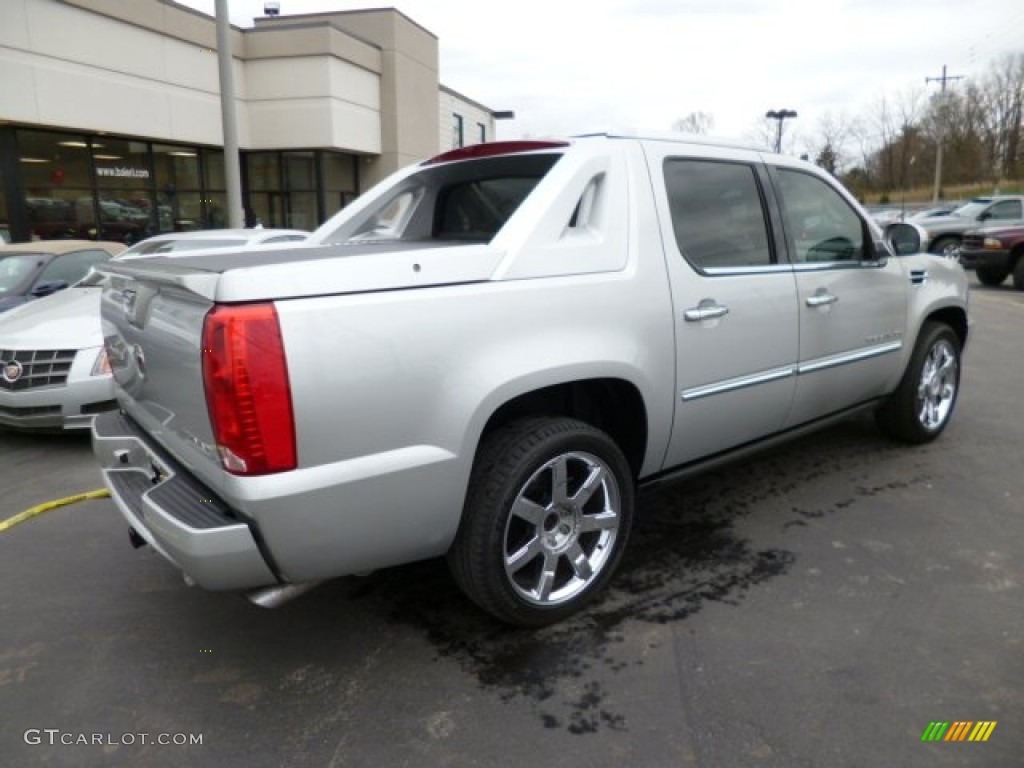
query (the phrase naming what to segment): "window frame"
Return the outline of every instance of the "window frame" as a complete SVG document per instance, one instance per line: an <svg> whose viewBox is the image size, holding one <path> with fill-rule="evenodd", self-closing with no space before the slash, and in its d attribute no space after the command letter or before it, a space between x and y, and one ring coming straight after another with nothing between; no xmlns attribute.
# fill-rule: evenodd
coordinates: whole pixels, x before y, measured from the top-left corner
<svg viewBox="0 0 1024 768"><path fill-rule="evenodd" d="M791 264L781 256L786 253L784 242L780 238L780 222L776 199L763 163L744 159L709 157L697 155L673 155L665 156L662 162L662 184L670 220L666 228L671 236L669 240L674 244L676 252L692 270L705 277L731 276L791 270ZM680 161L741 166L751 171L761 208L769 256L769 263L760 265L706 266L698 263L689 257L684 249L680 246L674 223L671 219L672 201L667 180L666 168L669 164Z"/></svg>
<svg viewBox="0 0 1024 768"><path fill-rule="evenodd" d="M820 271L824 270L872 268L885 265L889 254L878 247L875 236L867 220L857 209L840 188L822 176L804 168L792 166L768 164L767 173L771 183L775 206L779 215L779 230L789 264L795 271ZM782 187L780 175L783 171L803 175L816 180L832 191L835 195L859 221L861 229L861 259L844 259L816 262L801 261L796 258L796 241L792 238L786 222L788 218L785 200L781 192Z"/></svg>

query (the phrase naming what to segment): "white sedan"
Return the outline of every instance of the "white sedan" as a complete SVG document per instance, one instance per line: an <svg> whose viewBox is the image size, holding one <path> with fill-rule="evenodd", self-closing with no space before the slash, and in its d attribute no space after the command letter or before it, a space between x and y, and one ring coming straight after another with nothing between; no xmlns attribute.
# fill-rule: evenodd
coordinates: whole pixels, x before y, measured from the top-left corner
<svg viewBox="0 0 1024 768"><path fill-rule="evenodd" d="M109 364L103 343L99 317L100 289L90 275L74 286L0 314L0 426L28 429L65 429L88 428L94 414L116 407ZM296 230L274 229L223 229L159 235L140 242L116 256L117 260L163 256L187 255L212 249L261 250L277 247L293 247L307 239L308 233Z"/></svg>

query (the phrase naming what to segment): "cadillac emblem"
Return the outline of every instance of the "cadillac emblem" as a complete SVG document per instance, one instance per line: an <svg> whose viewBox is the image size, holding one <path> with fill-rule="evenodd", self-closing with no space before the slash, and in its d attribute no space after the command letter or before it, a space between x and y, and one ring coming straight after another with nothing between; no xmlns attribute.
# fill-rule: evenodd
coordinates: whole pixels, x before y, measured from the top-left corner
<svg viewBox="0 0 1024 768"><path fill-rule="evenodd" d="M21 363L16 360L3 363L2 376L4 380L10 383L16 382L23 375L23 368Z"/></svg>

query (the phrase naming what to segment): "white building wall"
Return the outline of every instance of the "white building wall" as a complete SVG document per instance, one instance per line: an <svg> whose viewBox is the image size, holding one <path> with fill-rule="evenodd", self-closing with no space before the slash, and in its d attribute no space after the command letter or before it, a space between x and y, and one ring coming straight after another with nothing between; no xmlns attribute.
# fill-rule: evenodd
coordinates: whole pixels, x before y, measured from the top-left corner
<svg viewBox="0 0 1024 768"><path fill-rule="evenodd" d="M214 50L52 0L0 0L0 120L47 126L142 136L165 141L217 145L222 143L217 57ZM331 148L370 153L381 152L380 75L327 54L233 61L240 146L244 149Z"/></svg>
<svg viewBox="0 0 1024 768"><path fill-rule="evenodd" d="M440 151L447 151L458 147L455 131L457 122L456 115L462 116L463 124L463 146L481 143L480 126L484 126L485 141L495 140L495 127L491 113L447 88L442 88L439 93L439 105Z"/></svg>

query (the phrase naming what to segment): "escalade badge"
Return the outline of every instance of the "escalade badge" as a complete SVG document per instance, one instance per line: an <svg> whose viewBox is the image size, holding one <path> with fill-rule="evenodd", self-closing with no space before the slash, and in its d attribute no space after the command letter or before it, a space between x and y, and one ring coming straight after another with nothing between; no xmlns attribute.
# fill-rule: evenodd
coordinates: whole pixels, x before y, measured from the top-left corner
<svg viewBox="0 0 1024 768"><path fill-rule="evenodd" d="M2 375L5 381L12 383L16 381L22 376L23 370L22 364L15 359L4 364L3 367Z"/></svg>

